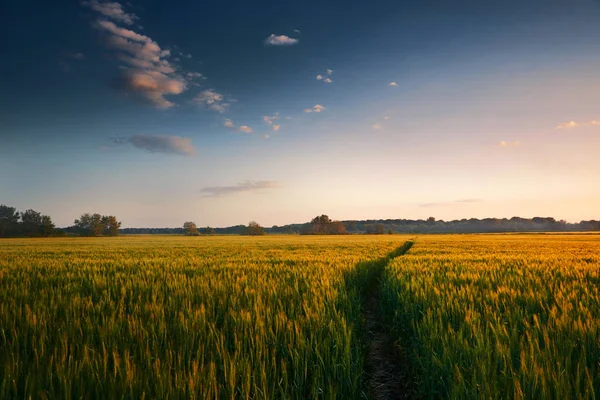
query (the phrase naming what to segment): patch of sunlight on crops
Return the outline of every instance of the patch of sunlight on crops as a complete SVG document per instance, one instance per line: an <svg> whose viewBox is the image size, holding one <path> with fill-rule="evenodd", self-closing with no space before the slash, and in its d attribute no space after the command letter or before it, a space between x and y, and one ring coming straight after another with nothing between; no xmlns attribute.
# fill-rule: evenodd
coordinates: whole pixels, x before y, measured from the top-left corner
<svg viewBox="0 0 600 400"><path fill-rule="evenodd" d="M408 350L423 396L429 398L484 399L594 399L600 397L600 235L454 235L450 236L419 236L409 254L392 261L385 272L382 295L387 316L403 346Z"/></svg>
<svg viewBox="0 0 600 400"><path fill-rule="evenodd" d="M109 238L19 239L0 240L0 398L103 398L269 399L320 398L362 398L363 353L359 339L361 275L356 273L356 266L365 261L384 256L400 246L406 238L396 235L377 237L346 236L342 237L203 237L149 236Z"/></svg>

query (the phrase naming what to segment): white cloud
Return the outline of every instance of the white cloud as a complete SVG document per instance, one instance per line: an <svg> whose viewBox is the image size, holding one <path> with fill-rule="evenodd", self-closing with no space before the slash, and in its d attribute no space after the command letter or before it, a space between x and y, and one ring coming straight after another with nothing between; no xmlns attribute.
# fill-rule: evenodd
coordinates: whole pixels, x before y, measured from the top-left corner
<svg viewBox="0 0 600 400"><path fill-rule="evenodd" d="M228 119L226 119L224 123L224 126L227 128L235 128L235 126L232 120Z"/></svg>
<svg viewBox="0 0 600 400"><path fill-rule="evenodd" d="M377 130L378 130L382 129L382 125L378 123L376 123L372 125L372 129Z"/></svg>
<svg viewBox="0 0 600 400"><path fill-rule="evenodd" d="M510 142L504 141L500 141L499 144L502 147L516 147L520 145L520 141L514 141Z"/></svg>
<svg viewBox="0 0 600 400"><path fill-rule="evenodd" d="M330 77L334 71L331 69L327 69L325 74L320 74L316 76L316 79L319 80L323 80L324 83L332 83L333 81Z"/></svg>
<svg viewBox="0 0 600 400"><path fill-rule="evenodd" d="M324 107L324 106L317 104L311 108L308 108L304 110L305 113L309 113L314 112L319 113L327 108Z"/></svg>
<svg viewBox="0 0 600 400"><path fill-rule="evenodd" d="M134 21L139 18L134 14L125 12L121 4L117 2L100 2L96 0L91 0L89 1L83 1L81 4L88 7L106 17L118 22L130 25L134 24Z"/></svg>
<svg viewBox="0 0 600 400"><path fill-rule="evenodd" d="M224 113L229 107L229 103L224 102L224 96L217 92L212 89L207 89L202 91L195 96L193 100L194 102L207 108L220 113Z"/></svg>
<svg viewBox="0 0 600 400"><path fill-rule="evenodd" d="M232 186L215 186L202 188L200 191L204 197L218 197L228 195L232 195L245 192L263 193L268 190L282 188L278 181L245 181Z"/></svg>
<svg viewBox="0 0 600 400"><path fill-rule="evenodd" d="M392 118L388 116L384 116L383 119L385 120L389 120Z"/></svg>
<svg viewBox="0 0 600 400"><path fill-rule="evenodd" d="M241 126L240 126L239 130L246 133L252 133L253 131L253 129L245 125Z"/></svg>
<svg viewBox="0 0 600 400"><path fill-rule="evenodd" d="M191 141L191 139L173 135L150 135L138 134L125 139L113 139L113 142L117 144L130 144L134 147L152 153L167 153L188 156L192 156L196 154L196 150Z"/></svg>
<svg viewBox="0 0 600 400"><path fill-rule="evenodd" d="M594 120L584 123L578 123L574 121L572 121L565 123L556 126L556 129L570 129L600 125L600 121Z"/></svg>
<svg viewBox="0 0 600 400"><path fill-rule="evenodd" d="M391 82L390 81L389 86L393 87L397 87L399 85L395 82Z"/></svg>
<svg viewBox="0 0 600 400"><path fill-rule="evenodd" d="M557 126L556 125L556 129L571 129L575 128L580 127L580 124L574 121L569 121L571 122L564 123Z"/></svg>
<svg viewBox="0 0 600 400"><path fill-rule="evenodd" d="M272 34L265 40L265 44L270 45L280 46L285 45L292 45L296 44L300 41L299 40L285 35L278 35Z"/></svg>

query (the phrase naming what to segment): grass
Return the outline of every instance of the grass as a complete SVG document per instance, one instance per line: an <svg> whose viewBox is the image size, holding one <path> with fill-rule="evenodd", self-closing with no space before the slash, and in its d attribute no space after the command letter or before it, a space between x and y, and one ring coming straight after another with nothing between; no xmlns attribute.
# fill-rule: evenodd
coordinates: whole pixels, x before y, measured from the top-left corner
<svg viewBox="0 0 600 400"><path fill-rule="evenodd" d="M355 272L356 266L374 258L384 257L404 243L402 237L213 237L205 238L142 236L117 238L21 239L0 241L0 398L103 398L239 399L364 398L363 351L360 336L360 286L365 274Z"/></svg>
<svg viewBox="0 0 600 400"><path fill-rule="evenodd" d="M171 399L357 399L370 397L364 369L367 344L363 302L376 291L387 331L401 346L413 373L415 393L424 398L481 399L591 399L600 398L600 235L475 235L299 237L293 236L235 237L132 236L112 238L9 239L0 241L0 398Z"/></svg>
<svg viewBox="0 0 600 400"><path fill-rule="evenodd" d="M464 235L460 236L421 236L411 251L404 257L392 261L386 270L382 289L385 312L400 342L409 350L421 396L425 398L485 399L564 399L571 398L592 399L600 397L600 237L574 235L543 237L538 236Z"/></svg>

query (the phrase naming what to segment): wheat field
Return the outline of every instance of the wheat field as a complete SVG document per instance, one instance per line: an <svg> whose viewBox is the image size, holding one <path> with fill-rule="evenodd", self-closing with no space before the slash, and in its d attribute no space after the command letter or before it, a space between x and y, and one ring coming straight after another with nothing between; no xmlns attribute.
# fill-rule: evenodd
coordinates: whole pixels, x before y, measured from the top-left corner
<svg viewBox="0 0 600 400"><path fill-rule="evenodd" d="M600 235L424 235L416 237L402 235L315 237L288 236L238 237L127 236L110 238L13 239L0 241L0 398L5 399L151 399L372 399L365 366L369 336L364 327L365 300L377 290L385 326L397 341L410 371L413 398L494 399L599 398L600 389ZM407 241L414 244L405 255Z"/></svg>

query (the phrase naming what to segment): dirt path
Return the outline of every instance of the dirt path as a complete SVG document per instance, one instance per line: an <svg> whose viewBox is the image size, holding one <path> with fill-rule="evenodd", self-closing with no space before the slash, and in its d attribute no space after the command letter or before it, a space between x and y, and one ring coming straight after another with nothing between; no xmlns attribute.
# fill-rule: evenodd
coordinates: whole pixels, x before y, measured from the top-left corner
<svg viewBox="0 0 600 400"><path fill-rule="evenodd" d="M376 400L409 399L415 398L414 393L409 384L409 371L406 361L405 352L388 332L381 312L380 299L381 277L385 268L381 268L375 276L370 289L366 296L363 310L366 330L365 344L367 342L367 352L366 363L370 394ZM407 252L412 245L411 241L389 257L388 261Z"/></svg>

